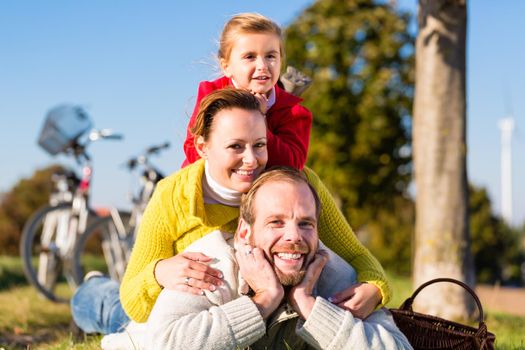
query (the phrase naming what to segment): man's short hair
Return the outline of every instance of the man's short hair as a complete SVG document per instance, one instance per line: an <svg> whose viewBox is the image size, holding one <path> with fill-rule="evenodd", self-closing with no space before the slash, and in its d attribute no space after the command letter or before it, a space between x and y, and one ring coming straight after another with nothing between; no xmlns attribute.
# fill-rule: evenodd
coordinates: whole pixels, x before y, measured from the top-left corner
<svg viewBox="0 0 525 350"><path fill-rule="evenodd" d="M265 183L277 181L285 181L291 183L303 183L308 186L314 198L316 210L316 218L319 218L321 207L320 200L316 190L310 184L303 173L294 168L285 166L281 166L277 167L273 167L260 175L254 182L247 193L242 196L240 208L240 216L248 225L253 225L255 221L255 198L258 191Z"/></svg>

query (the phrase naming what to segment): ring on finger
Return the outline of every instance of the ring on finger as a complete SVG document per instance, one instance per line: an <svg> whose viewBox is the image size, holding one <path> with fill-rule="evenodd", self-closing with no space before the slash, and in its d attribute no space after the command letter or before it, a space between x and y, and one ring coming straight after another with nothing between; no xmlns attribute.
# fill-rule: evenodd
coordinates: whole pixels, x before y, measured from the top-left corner
<svg viewBox="0 0 525 350"><path fill-rule="evenodd" d="M184 284L189 286L190 277L185 277L184 282Z"/></svg>
<svg viewBox="0 0 525 350"><path fill-rule="evenodd" d="M249 255L252 254L252 250L247 250L246 252L245 250L245 255Z"/></svg>

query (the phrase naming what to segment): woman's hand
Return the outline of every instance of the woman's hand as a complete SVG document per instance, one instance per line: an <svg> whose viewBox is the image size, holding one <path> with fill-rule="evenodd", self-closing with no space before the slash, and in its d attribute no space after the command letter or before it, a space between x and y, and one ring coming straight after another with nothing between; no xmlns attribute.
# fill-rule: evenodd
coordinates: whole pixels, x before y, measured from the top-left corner
<svg viewBox="0 0 525 350"><path fill-rule="evenodd" d="M203 290L215 291L216 287L222 285L222 273L208 265L213 259L201 253L189 252L185 252L166 259L161 260L156 264L154 272L156 279L160 286L167 289L183 291L199 295L203 295Z"/></svg>
<svg viewBox="0 0 525 350"><path fill-rule="evenodd" d="M382 298L380 290L375 285L366 283L359 283L337 293L328 300L340 307L349 311L356 317L360 319L364 319L372 313L381 300Z"/></svg>
<svg viewBox="0 0 525 350"><path fill-rule="evenodd" d="M269 262L267 261L263 252L260 248L253 248L248 245L244 245L235 253L241 275L248 284L255 294L252 299L259 309L263 319L266 319L272 312L276 310L284 296L284 290L273 269Z"/></svg>
<svg viewBox="0 0 525 350"><path fill-rule="evenodd" d="M299 315L301 317L305 320L307 319L312 309L316 299L312 295L313 289L316 284L324 266L328 260L328 256L326 252L319 250L312 261L307 268L306 273L302 281L297 285L291 289L288 295L288 300L290 304Z"/></svg>

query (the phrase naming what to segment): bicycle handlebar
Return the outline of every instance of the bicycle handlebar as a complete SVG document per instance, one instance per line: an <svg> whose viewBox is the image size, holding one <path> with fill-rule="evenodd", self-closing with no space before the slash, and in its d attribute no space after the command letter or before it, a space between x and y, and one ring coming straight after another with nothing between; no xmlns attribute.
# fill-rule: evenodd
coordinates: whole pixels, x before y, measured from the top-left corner
<svg viewBox="0 0 525 350"><path fill-rule="evenodd" d="M170 142L166 142L159 145L155 145L147 148L143 153L137 156L131 158L126 161L124 165L131 171L135 169L140 164L144 165L148 168L154 168L149 164L148 159L150 155L157 154L161 151L170 147Z"/></svg>
<svg viewBox="0 0 525 350"><path fill-rule="evenodd" d="M147 148L145 152L147 154L154 154L159 152L170 147L170 143L169 142L165 142L165 143Z"/></svg>

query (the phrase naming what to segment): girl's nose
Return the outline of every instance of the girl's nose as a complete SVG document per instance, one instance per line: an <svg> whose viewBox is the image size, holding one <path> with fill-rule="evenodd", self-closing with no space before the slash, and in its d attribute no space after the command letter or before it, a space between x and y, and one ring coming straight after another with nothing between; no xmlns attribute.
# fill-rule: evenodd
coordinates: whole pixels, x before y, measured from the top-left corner
<svg viewBox="0 0 525 350"><path fill-rule="evenodd" d="M257 70L266 70L267 66L265 59L261 57L259 57L258 59L257 57L256 66Z"/></svg>

